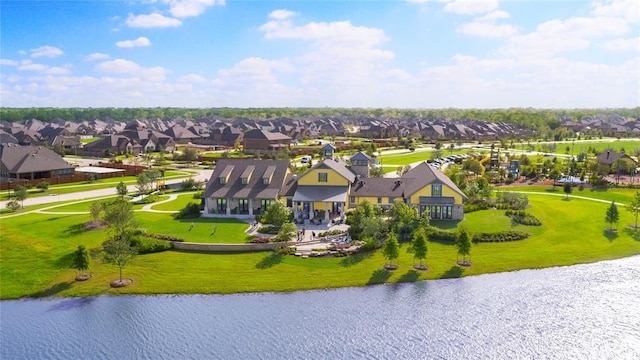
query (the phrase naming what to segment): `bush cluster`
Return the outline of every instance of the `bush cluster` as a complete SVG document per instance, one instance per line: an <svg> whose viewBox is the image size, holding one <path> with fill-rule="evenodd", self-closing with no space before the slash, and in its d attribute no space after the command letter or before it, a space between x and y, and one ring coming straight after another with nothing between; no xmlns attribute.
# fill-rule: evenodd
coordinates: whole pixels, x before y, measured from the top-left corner
<svg viewBox="0 0 640 360"><path fill-rule="evenodd" d="M270 234L274 235L278 233L279 229L278 227L270 225L263 225L258 228L257 232L264 234Z"/></svg>
<svg viewBox="0 0 640 360"><path fill-rule="evenodd" d="M267 243L271 242L271 238L270 237L260 236L255 236L249 241L252 243Z"/></svg>
<svg viewBox="0 0 640 360"><path fill-rule="evenodd" d="M443 230L431 226L427 229L426 233L429 239L429 240L450 243L455 243L457 237L457 233L455 232Z"/></svg>
<svg viewBox="0 0 640 360"><path fill-rule="evenodd" d="M335 230L324 231L326 232L320 232L318 235L318 237L324 237L328 236L344 234L346 232L343 230L333 229Z"/></svg>
<svg viewBox="0 0 640 360"><path fill-rule="evenodd" d="M147 237L136 237L131 240L131 245L137 248L139 254L145 254L161 252L172 249L174 245L169 241L161 240L153 238Z"/></svg>
<svg viewBox="0 0 640 360"><path fill-rule="evenodd" d="M519 211L507 210L504 215L511 217L512 220L519 224L530 226L540 226L542 225L541 221L531 214L527 213L523 211Z"/></svg>
<svg viewBox="0 0 640 360"><path fill-rule="evenodd" d="M274 252L274 253L282 255L294 255L296 250L294 248L286 246L281 246L283 247L278 247L273 250Z"/></svg>
<svg viewBox="0 0 640 360"><path fill-rule="evenodd" d="M178 219L189 218L196 218L200 216L200 205L192 202L189 202L186 206L173 216Z"/></svg>
<svg viewBox="0 0 640 360"><path fill-rule="evenodd" d="M488 233L483 233L477 234L473 236L473 240L475 243L482 242L505 242L521 240L528 238L530 235L526 233L518 231L504 231L506 232Z"/></svg>
<svg viewBox="0 0 640 360"><path fill-rule="evenodd" d="M148 237L154 238L160 240L171 241L182 242L185 240L184 239L176 237L176 236L164 234L147 234Z"/></svg>
<svg viewBox="0 0 640 360"><path fill-rule="evenodd" d="M159 197L158 194L154 194L147 196L140 200L134 203L137 204L148 204L153 203L157 201Z"/></svg>
<svg viewBox="0 0 640 360"><path fill-rule="evenodd" d="M489 203L485 202L480 202L482 203L474 203L464 204L464 213L468 213L481 210L485 210L491 208L493 205Z"/></svg>

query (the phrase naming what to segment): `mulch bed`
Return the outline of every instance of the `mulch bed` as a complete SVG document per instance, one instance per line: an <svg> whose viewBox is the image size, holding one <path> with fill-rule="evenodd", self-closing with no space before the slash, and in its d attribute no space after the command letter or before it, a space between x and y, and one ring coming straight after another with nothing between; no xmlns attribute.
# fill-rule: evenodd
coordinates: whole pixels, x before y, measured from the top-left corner
<svg viewBox="0 0 640 360"><path fill-rule="evenodd" d="M132 284L133 282L133 280L128 278L127 278L120 280L121 279L114 280L110 282L110 286L113 288L119 288L128 286Z"/></svg>

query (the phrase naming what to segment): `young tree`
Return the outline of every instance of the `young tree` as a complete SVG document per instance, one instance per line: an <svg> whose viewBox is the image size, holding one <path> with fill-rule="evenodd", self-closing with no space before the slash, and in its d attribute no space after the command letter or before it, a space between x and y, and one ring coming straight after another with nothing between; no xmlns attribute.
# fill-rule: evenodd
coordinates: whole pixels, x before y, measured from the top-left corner
<svg viewBox="0 0 640 360"><path fill-rule="evenodd" d="M570 194L571 194L573 188L572 183L568 182L565 182L563 185L563 190L566 195L566 199L568 199Z"/></svg>
<svg viewBox="0 0 640 360"><path fill-rule="evenodd" d="M414 255L414 260L417 259L419 260L419 264L418 269L426 269L422 262L427 256L428 249L427 247L426 236L422 228L417 228L413 235L413 240L411 244L411 249Z"/></svg>
<svg viewBox="0 0 640 360"><path fill-rule="evenodd" d="M634 228L638 230L638 216L640 212L640 191L637 191L634 197L628 206L627 209L635 215L635 223Z"/></svg>
<svg viewBox="0 0 640 360"><path fill-rule="evenodd" d="M276 236L275 236L273 240L277 242L283 242L290 241L295 237L297 230L296 225L291 222L287 222L283 224L282 225Z"/></svg>
<svg viewBox="0 0 640 360"><path fill-rule="evenodd" d="M149 190L150 186L150 181L146 173L143 172L138 175L136 181L137 179L136 187L141 195L144 197L144 194Z"/></svg>
<svg viewBox="0 0 640 360"><path fill-rule="evenodd" d="M119 266L119 279L120 283L123 283L123 279L122 275L124 266L130 261L134 259L137 254L137 249L131 246L131 242L128 236L122 233L120 237L113 237L102 244L103 252L103 260L107 263Z"/></svg>
<svg viewBox="0 0 640 360"><path fill-rule="evenodd" d="M92 217L92 222L96 225L100 223L102 214L103 214L105 208L104 204L98 201L94 201L91 206L90 209L91 219Z"/></svg>
<svg viewBox="0 0 640 360"><path fill-rule="evenodd" d="M385 267L389 267L393 268L394 266L391 262L399 257L399 245L396 236L394 232L390 232L385 242L385 246L383 250L383 254L386 260Z"/></svg>
<svg viewBox="0 0 640 360"><path fill-rule="evenodd" d="M266 224L270 224L278 228L280 228L286 223L290 221L291 212L284 204L278 201L275 201L267 208L261 220L262 223Z"/></svg>
<svg viewBox="0 0 640 360"><path fill-rule="evenodd" d="M466 260L466 256L470 255L471 245L471 237L468 231L463 227L461 227L458 233L455 244L457 249L457 254L463 256L463 262L457 262L461 265L467 266L471 264Z"/></svg>
<svg viewBox="0 0 640 360"><path fill-rule="evenodd" d="M26 187L19 185L14 189L14 196L16 200L21 202L21 207L25 207L23 203L25 198L26 199L28 195L28 193Z"/></svg>
<svg viewBox="0 0 640 360"><path fill-rule="evenodd" d="M149 182L150 187L153 188L153 184L159 179L161 174L159 173L161 172L156 169L152 169L144 172L145 176L146 175Z"/></svg>
<svg viewBox="0 0 640 360"><path fill-rule="evenodd" d="M608 224L610 224L608 230L613 230L613 224L618 222L619 218L619 213L616 205L614 201L613 200L610 206L607 210L605 219Z"/></svg>
<svg viewBox="0 0 640 360"><path fill-rule="evenodd" d="M85 279L84 271L89 268L89 256L87 251L84 245L79 245L73 255L72 263L72 267L80 272L80 278Z"/></svg>
<svg viewBox="0 0 640 360"><path fill-rule="evenodd" d="M19 202L15 200L11 200L6 203L7 210L8 209L12 212L14 212L20 209L21 206Z"/></svg>
<svg viewBox="0 0 640 360"><path fill-rule="evenodd" d="M122 198L127 195L128 191L127 187L124 182L121 181L121 182L117 184L116 189L118 195Z"/></svg>
<svg viewBox="0 0 640 360"><path fill-rule="evenodd" d="M402 201L398 201L394 203L389 212L390 224L391 228L397 235L400 242L410 241L414 231L419 225L420 218L416 209L407 205L407 204Z"/></svg>
<svg viewBox="0 0 640 360"><path fill-rule="evenodd" d="M104 209L103 220L113 232L116 238L124 237L126 231L133 228L135 224L134 221L134 214L131 203L120 199L118 199Z"/></svg>

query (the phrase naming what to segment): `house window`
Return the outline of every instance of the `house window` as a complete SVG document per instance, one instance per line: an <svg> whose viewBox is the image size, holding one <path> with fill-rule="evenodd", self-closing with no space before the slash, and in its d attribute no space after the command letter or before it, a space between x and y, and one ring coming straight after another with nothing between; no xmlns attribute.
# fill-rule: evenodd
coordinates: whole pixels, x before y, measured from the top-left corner
<svg viewBox="0 0 640 360"><path fill-rule="evenodd" d="M269 182L269 178L263 178L263 184L265 185L269 185L270 181Z"/></svg>
<svg viewBox="0 0 640 360"><path fill-rule="evenodd" d="M393 204L395 201L396 200L392 197L390 197L389 196L388 201L389 204Z"/></svg>
<svg viewBox="0 0 640 360"><path fill-rule="evenodd" d="M218 214L219 213L226 213L227 207L227 199L223 198L217 198L216 201L217 206L216 206Z"/></svg>
<svg viewBox="0 0 640 360"><path fill-rule="evenodd" d="M248 199L238 199L238 207L239 213L248 213L248 208L249 210L248 203Z"/></svg>
<svg viewBox="0 0 640 360"><path fill-rule="evenodd" d="M270 199L261 199L260 202L261 206L261 210L262 212L266 211L271 204L272 204L272 200Z"/></svg>
<svg viewBox="0 0 640 360"><path fill-rule="evenodd" d="M380 197L377 198L377 203L380 204L382 203L382 198Z"/></svg>
<svg viewBox="0 0 640 360"><path fill-rule="evenodd" d="M451 206L443 206L442 209L442 219L452 219L452 213L453 207Z"/></svg>
<svg viewBox="0 0 640 360"><path fill-rule="evenodd" d="M318 173L318 182L327 182L328 180L328 174L326 173Z"/></svg>
<svg viewBox="0 0 640 360"><path fill-rule="evenodd" d="M286 201L286 205L289 209L290 208L293 206L292 201L292 199L288 198Z"/></svg>
<svg viewBox="0 0 640 360"><path fill-rule="evenodd" d="M220 184L226 184L226 178L224 177L220 177L219 180L220 180Z"/></svg>
<svg viewBox="0 0 640 360"><path fill-rule="evenodd" d="M248 178L244 177L242 177L241 180L242 184L245 185L248 183Z"/></svg>
<svg viewBox="0 0 640 360"><path fill-rule="evenodd" d="M432 219L440 219L441 217L441 210L440 206L431 206L430 210L430 214Z"/></svg>
<svg viewBox="0 0 640 360"><path fill-rule="evenodd" d="M442 195L442 185L440 184L433 184L432 187L432 196L435 197L441 197Z"/></svg>
<svg viewBox="0 0 640 360"><path fill-rule="evenodd" d="M349 201L352 205L353 204L356 202L356 197L354 196L350 196Z"/></svg>

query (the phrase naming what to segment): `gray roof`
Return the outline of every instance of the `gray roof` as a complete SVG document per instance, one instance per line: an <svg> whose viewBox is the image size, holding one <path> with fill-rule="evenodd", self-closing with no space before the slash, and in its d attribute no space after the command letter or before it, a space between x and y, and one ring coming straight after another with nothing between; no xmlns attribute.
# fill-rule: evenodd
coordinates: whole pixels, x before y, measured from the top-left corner
<svg viewBox="0 0 640 360"><path fill-rule="evenodd" d="M356 179L356 174L348 168L347 164L341 160L327 159L322 160L324 161L319 162L310 169L321 169L325 168L332 169L352 183Z"/></svg>
<svg viewBox="0 0 640 360"><path fill-rule="evenodd" d="M363 152L357 152L357 153L353 155L350 159L351 160L364 160L368 161L372 158Z"/></svg>
<svg viewBox="0 0 640 360"><path fill-rule="evenodd" d="M74 167L65 161L61 156L49 149L39 146L20 146L8 144L2 144L0 147L0 160L2 171L14 174L19 174L37 172L44 172L54 170L69 169Z"/></svg>
<svg viewBox="0 0 640 360"><path fill-rule="evenodd" d="M405 190L405 195L410 196L428 185L434 183L439 183L447 185L450 188L466 199L466 195L455 185L451 179L438 170L430 166L425 162L421 162L421 163L404 174L399 179L403 180L406 179L414 179L407 186Z"/></svg>
<svg viewBox="0 0 640 360"><path fill-rule="evenodd" d="M383 178L364 178L361 180L356 182L351 188L351 196L386 197L404 197L405 195L404 191L413 180L414 179Z"/></svg>
<svg viewBox="0 0 640 360"><path fill-rule="evenodd" d="M267 160L245 159L221 159L216 162L216 166L212 175L207 185L204 195L205 198L236 198L259 199L276 199L281 195L287 171L290 165L287 160ZM250 177L247 184L242 184L242 175L253 166ZM273 171L269 185L263 183L263 177ZM221 176L227 178L227 182L223 184L219 181Z"/></svg>

